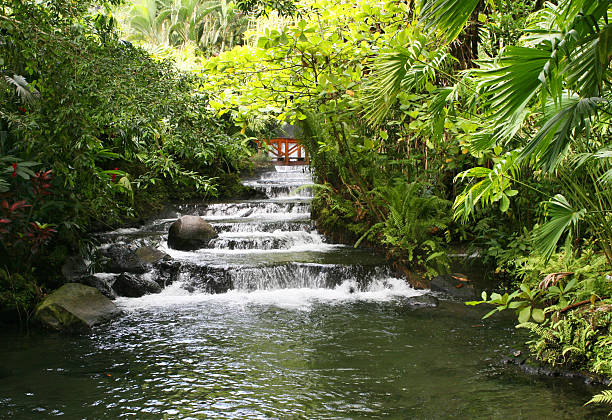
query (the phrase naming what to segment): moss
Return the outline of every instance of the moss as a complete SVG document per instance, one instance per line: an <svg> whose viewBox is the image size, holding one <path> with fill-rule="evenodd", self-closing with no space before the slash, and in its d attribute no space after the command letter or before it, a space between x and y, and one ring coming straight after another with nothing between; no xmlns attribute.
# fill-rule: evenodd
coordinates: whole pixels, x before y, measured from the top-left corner
<svg viewBox="0 0 612 420"><path fill-rule="evenodd" d="M37 307L34 315L37 321L45 326L56 330L67 331L81 331L89 329L90 327L119 314L119 310L109 299L104 296L95 288L75 283L67 283L44 299Z"/></svg>

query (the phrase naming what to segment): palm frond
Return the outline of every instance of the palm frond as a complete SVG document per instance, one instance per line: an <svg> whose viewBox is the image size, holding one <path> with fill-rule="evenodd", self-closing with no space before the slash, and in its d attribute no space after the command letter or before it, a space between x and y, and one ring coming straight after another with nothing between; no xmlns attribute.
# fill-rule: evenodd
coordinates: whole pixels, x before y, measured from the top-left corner
<svg viewBox="0 0 612 420"><path fill-rule="evenodd" d="M578 92L585 97L602 95L603 83L609 70L608 68L610 61L612 50L612 25L606 23L602 19L603 28L598 31L597 17L592 16L580 18L586 22L580 26L584 27L581 33L574 31L570 32L571 35L576 37L576 44L568 56L568 62L566 70L567 78L569 84L575 86L574 90Z"/></svg>
<svg viewBox="0 0 612 420"><path fill-rule="evenodd" d="M26 104L30 104L34 103L36 99L40 97L39 92L32 86L31 86L23 76L14 74L16 75L10 76L4 76L5 81L10 85L14 87L16 93L22 102Z"/></svg>
<svg viewBox="0 0 612 420"><path fill-rule="evenodd" d="M373 125L379 125L395 102L398 94L402 91L422 91L427 84L434 81L439 70L449 57L444 48L432 52L427 49L427 39L423 36L417 36L409 47L397 47L380 55L375 65L374 75L368 82L365 88L365 117Z"/></svg>
<svg viewBox="0 0 612 420"><path fill-rule="evenodd" d="M511 138L516 132L515 127L521 125L525 117L528 104L540 91L546 82L546 73L550 67L551 51L544 49L509 46L498 62L481 62L485 69L474 71L475 75L480 79L479 91L483 93L486 99L486 105L493 125L497 127L494 137L498 140L505 140Z"/></svg>
<svg viewBox="0 0 612 420"><path fill-rule="evenodd" d="M571 233L570 228L575 226L579 221L583 219L586 213L586 209L574 209L565 197L560 194L556 194L547 204L549 221L534 230L534 245L536 249L542 253L547 261L555 250L562 235L567 232Z"/></svg>
<svg viewBox="0 0 612 420"><path fill-rule="evenodd" d="M566 96L558 105L551 102L545 107L542 120L541 127L536 135L530 140L521 153L519 160L531 158L536 161L537 165L548 171L554 170L563 159L570 146L571 141L589 131L592 118L597 114L598 106L602 101L600 97L588 98L580 98L576 96Z"/></svg>
<svg viewBox="0 0 612 420"><path fill-rule="evenodd" d="M426 23L426 28L430 28L434 27L438 30L443 33L447 41L453 41L461 32L463 28L478 5L480 0L426 0L422 10L420 19Z"/></svg>

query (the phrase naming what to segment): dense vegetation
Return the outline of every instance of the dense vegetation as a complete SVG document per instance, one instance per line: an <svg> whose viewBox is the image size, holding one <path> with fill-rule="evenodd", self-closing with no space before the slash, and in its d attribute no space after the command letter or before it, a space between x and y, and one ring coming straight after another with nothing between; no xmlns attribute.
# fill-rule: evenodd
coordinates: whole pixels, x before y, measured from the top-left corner
<svg viewBox="0 0 612 420"><path fill-rule="evenodd" d="M450 270L449 246L459 244L476 251L498 274L500 289L476 302L494 305L493 312L509 309L516 311L519 327L531 330L533 357L552 364L612 376L612 224L612 153L610 145L612 31L609 0L539 1L427 0L406 2L308 0L296 1L137 1L111 9L65 0L4 2L0 18L2 93L0 112L0 161L7 169L0 174L2 251L9 256L0 276L0 301L26 309L41 295L40 286L52 287L61 280L41 279L41 267L53 274L84 232L134 216L178 191L215 195L219 174L235 172L246 155L249 136L263 135L286 121L299 126L318 180L313 211L321 230L341 239L384 249L398 269L432 276ZM113 16L119 16L123 33L117 30Z"/></svg>
<svg viewBox="0 0 612 420"><path fill-rule="evenodd" d="M220 116L228 113L247 130L273 119L300 124L319 183L314 206L320 229L345 239L384 248L396 266L435 275L449 268L448 245L463 242L478 251L484 261L495 266L501 289L478 302L516 311L520 327L530 329L534 338L530 344L535 358L556 365L608 375L612 374L610 300L612 295L610 215L611 207L610 100L610 6L608 1L502 2L435 0L402 3L338 2L320 0L299 3L299 17L292 20L270 19L264 29L252 35L247 44L209 60L205 66L208 89L216 93L210 103Z"/></svg>
<svg viewBox="0 0 612 420"><path fill-rule="evenodd" d="M219 192L219 181L236 170L248 152L245 139L224 120L207 111L208 95L202 90L199 78L191 74L179 72L171 61L157 59L140 48L120 39L111 17L102 11L93 13L89 2L63 1L4 2L0 12L0 43L3 47L0 57L0 161L6 170L0 173L0 250L2 254L0 269L0 306L10 314L17 310L24 319L41 295L62 282L60 269L66 256L79 250L86 254L92 244L87 239L87 232L108 227L131 218L142 217L165 201L175 198L215 196Z"/></svg>

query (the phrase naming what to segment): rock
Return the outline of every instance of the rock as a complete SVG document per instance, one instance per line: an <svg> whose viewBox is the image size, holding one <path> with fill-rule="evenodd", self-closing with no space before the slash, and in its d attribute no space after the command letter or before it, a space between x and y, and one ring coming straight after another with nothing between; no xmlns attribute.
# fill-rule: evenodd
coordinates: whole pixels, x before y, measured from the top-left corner
<svg viewBox="0 0 612 420"><path fill-rule="evenodd" d="M169 285L178 280L180 274L181 266L181 262L173 260L162 260L156 263L155 266L157 272L155 277L155 281L163 288L167 287Z"/></svg>
<svg viewBox="0 0 612 420"><path fill-rule="evenodd" d="M108 246L106 249L101 250L102 255L105 260L104 267L104 271L112 273L122 273L126 272L131 273L142 273L146 272L146 268L139 261L134 250L125 245L113 245Z"/></svg>
<svg viewBox="0 0 612 420"><path fill-rule="evenodd" d="M438 307L440 301L435 297L429 294L425 294L420 296L412 297L406 299L406 305L417 308L430 307Z"/></svg>
<svg viewBox="0 0 612 420"><path fill-rule="evenodd" d="M232 277L228 269L224 267L218 267L185 263L180 267L181 279L183 283L182 287L191 292L195 291L212 294L225 293L233 287L232 281Z"/></svg>
<svg viewBox="0 0 612 420"><path fill-rule="evenodd" d="M166 253L151 246L147 246L139 248L134 252L137 258L141 265L149 264L153 264L159 261L171 259L171 257Z"/></svg>
<svg viewBox="0 0 612 420"><path fill-rule="evenodd" d="M133 297L140 297L146 294L151 294L160 293L162 289L158 283L150 278L148 275L136 275L125 273L118 276L113 286L114 291L120 296Z"/></svg>
<svg viewBox="0 0 612 420"><path fill-rule="evenodd" d="M537 361L521 355L516 356L517 352L513 352L511 356L506 356L501 359L501 364L506 365L516 365L519 371L532 376L561 377L580 380L589 385L599 385L610 386L612 382L610 378L587 372L580 371L564 370L548 365L543 364Z"/></svg>
<svg viewBox="0 0 612 420"><path fill-rule="evenodd" d="M62 274L68 283L78 283L93 287L99 290L105 296L112 300L116 299L116 295L112 288L116 275L107 273L89 274L87 265L80 255L76 255L68 258L62 268Z"/></svg>
<svg viewBox="0 0 612 420"><path fill-rule="evenodd" d="M166 260L171 258L169 255L151 246L147 246L134 249L124 246L111 246L102 251L103 255L107 260L105 267L106 271L112 273L126 273L142 274L152 269L152 265L162 260Z"/></svg>
<svg viewBox="0 0 612 420"><path fill-rule="evenodd" d="M90 275L80 278L78 282L79 283L94 287L100 291L104 295L110 299L113 300L118 296L113 289L114 284L118 275L119 274L113 273L95 273L94 275Z"/></svg>
<svg viewBox="0 0 612 420"><path fill-rule="evenodd" d="M210 240L218 237L218 235L211 225L198 216L183 216L170 226L168 237L168 247L181 250L193 250L209 246Z"/></svg>
<svg viewBox="0 0 612 420"><path fill-rule="evenodd" d="M438 292L442 292L454 297L465 299L470 299L475 298L479 295L472 284L455 279L449 275L434 277L430 283L430 290Z"/></svg>
<svg viewBox="0 0 612 420"><path fill-rule="evenodd" d="M93 326L119 315L121 312L114 303L95 288L77 283L67 283L46 297L36 308L34 318L44 326L60 331L87 331Z"/></svg>
<svg viewBox="0 0 612 420"><path fill-rule="evenodd" d="M62 274L67 282L80 282L79 279L89 275L88 268L83 258L79 255L74 255L67 258L64 264L61 269Z"/></svg>
<svg viewBox="0 0 612 420"><path fill-rule="evenodd" d="M240 215L240 217L248 217L253 214L254 210L254 208L251 208L247 210L247 211Z"/></svg>

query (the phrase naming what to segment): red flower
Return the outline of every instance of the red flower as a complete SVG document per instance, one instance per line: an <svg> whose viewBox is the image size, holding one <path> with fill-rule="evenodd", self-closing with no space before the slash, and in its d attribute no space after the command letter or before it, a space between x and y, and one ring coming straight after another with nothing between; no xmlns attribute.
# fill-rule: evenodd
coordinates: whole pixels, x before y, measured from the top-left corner
<svg viewBox="0 0 612 420"><path fill-rule="evenodd" d="M12 164L13 172L11 176L13 177L13 178L17 176L17 168L18 164L15 162L13 163Z"/></svg>
<svg viewBox="0 0 612 420"><path fill-rule="evenodd" d="M0 220L0 224L8 224L12 222L8 219L3 218L1 219ZM2 228L0 228L0 234L7 233L9 232L6 229Z"/></svg>
<svg viewBox="0 0 612 420"><path fill-rule="evenodd" d="M112 181L114 182L116 179L116 174L113 173L112 176ZM115 171L119 170L117 169L119 168L114 168Z"/></svg>
<svg viewBox="0 0 612 420"><path fill-rule="evenodd" d="M29 239L31 237L32 249L35 253L40 246L41 246L51 238L54 233L57 231L50 226L52 225L42 224L35 222L30 222L29 231L26 235Z"/></svg>
<svg viewBox="0 0 612 420"><path fill-rule="evenodd" d="M26 201L24 200L16 202L11 205L10 206L7 200L3 200L0 204L0 208L1 208L3 212L10 216L12 214L17 212L18 211L22 211L27 207L31 207L31 205L26 204Z"/></svg>
<svg viewBox="0 0 612 420"><path fill-rule="evenodd" d="M39 172L34 175L31 179L33 186L35 194L40 195L50 195L49 188L52 188L50 183L53 177L51 173L53 170L49 170L45 172Z"/></svg>

